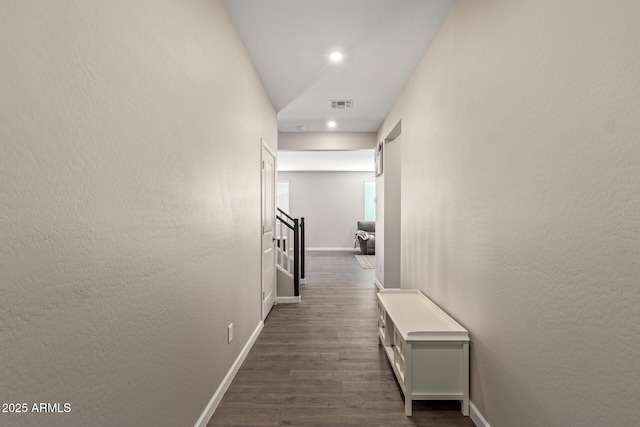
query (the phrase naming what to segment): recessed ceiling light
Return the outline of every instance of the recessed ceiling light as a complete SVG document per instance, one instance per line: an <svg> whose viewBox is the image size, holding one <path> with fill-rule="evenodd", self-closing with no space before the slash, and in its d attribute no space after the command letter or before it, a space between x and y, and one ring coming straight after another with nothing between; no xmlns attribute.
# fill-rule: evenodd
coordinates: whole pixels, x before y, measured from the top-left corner
<svg viewBox="0 0 640 427"><path fill-rule="evenodd" d="M334 121L330 121L326 123L329 128L335 128L337 125L338 124Z"/></svg>
<svg viewBox="0 0 640 427"><path fill-rule="evenodd" d="M338 62L342 61L343 57L343 54L339 52L336 51L336 52L331 53L329 58L334 62Z"/></svg>

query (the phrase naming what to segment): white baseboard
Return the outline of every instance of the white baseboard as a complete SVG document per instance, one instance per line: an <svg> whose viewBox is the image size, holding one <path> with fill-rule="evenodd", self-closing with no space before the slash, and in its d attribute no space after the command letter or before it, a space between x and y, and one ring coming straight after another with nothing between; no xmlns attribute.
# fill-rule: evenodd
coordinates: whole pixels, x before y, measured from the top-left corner
<svg viewBox="0 0 640 427"><path fill-rule="evenodd" d="M309 248L306 248L306 251L356 251L360 252L360 250L355 248L349 247L313 247Z"/></svg>
<svg viewBox="0 0 640 427"><path fill-rule="evenodd" d="M195 427L206 427L210 419L213 415L224 395L238 371L263 328L265 324L261 320L258 325L231 367L198 420L195 425Z"/></svg>
<svg viewBox="0 0 640 427"><path fill-rule="evenodd" d="M483 416L475 405L470 400L470 417L476 426L481 427L490 427L490 425Z"/></svg>
<svg viewBox="0 0 640 427"><path fill-rule="evenodd" d="M290 297L276 297L275 302L279 304L299 303L301 302L301 297L299 296L294 296Z"/></svg>
<svg viewBox="0 0 640 427"><path fill-rule="evenodd" d="M374 283L379 290L383 290L384 289L383 285L379 282L377 278L374 281Z"/></svg>

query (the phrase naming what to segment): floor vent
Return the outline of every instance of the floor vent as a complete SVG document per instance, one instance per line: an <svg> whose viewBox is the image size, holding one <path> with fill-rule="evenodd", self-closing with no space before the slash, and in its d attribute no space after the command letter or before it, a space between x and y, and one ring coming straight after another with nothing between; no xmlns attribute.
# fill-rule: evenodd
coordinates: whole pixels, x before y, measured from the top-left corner
<svg viewBox="0 0 640 427"><path fill-rule="evenodd" d="M353 100L331 100L331 108L334 109L351 109L353 106Z"/></svg>

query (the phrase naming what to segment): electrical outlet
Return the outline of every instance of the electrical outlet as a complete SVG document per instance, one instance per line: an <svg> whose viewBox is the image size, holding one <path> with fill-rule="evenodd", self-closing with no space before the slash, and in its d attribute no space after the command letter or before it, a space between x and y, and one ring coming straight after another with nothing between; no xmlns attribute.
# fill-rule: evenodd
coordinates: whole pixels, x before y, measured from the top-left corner
<svg viewBox="0 0 640 427"><path fill-rule="evenodd" d="M227 326L228 331L228 344L230 344L232 342L233 338L233 323L232 323Z"/></svg>

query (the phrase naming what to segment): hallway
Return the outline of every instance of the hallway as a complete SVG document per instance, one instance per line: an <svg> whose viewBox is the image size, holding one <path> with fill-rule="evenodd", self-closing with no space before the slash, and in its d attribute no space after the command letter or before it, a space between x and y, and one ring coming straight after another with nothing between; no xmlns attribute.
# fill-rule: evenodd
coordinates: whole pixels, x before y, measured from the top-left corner
<svg viewBox="0 0 640 427"><path fill-rule="evenodd" d="M403 397L385 357L379 346L377 337L376 288L373 284L374 270L362 270L354 257L355 252L307 252L307 283L301 287L302 304L276 305L267 320L264 328L211 420L208 426L275 426L279 425L308 426L474 426L470 418L461 416L459 402L414 402L414 416L409 418L404 415Z"/></svg>

